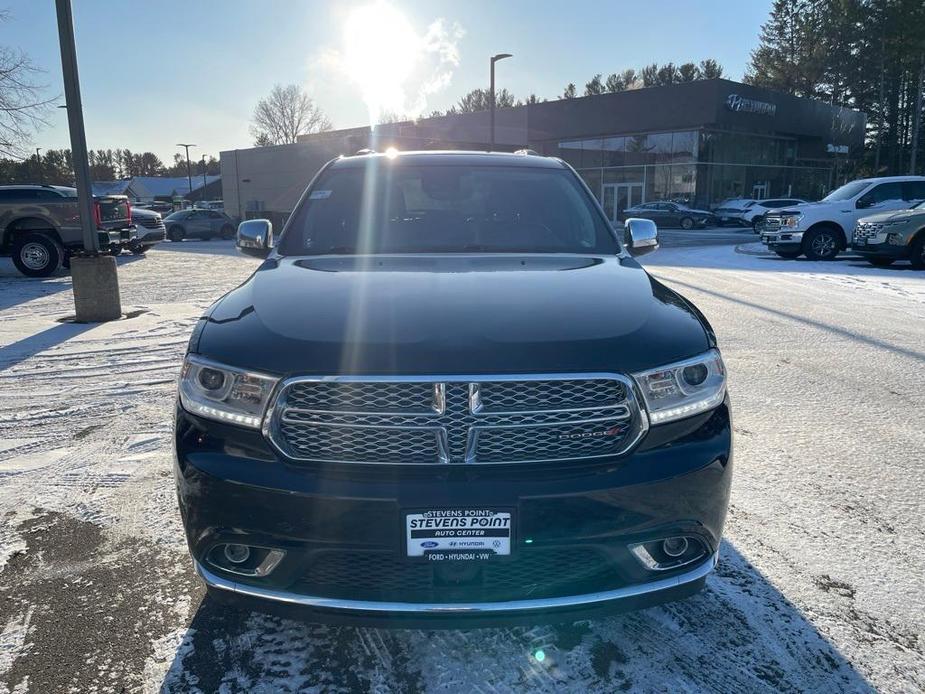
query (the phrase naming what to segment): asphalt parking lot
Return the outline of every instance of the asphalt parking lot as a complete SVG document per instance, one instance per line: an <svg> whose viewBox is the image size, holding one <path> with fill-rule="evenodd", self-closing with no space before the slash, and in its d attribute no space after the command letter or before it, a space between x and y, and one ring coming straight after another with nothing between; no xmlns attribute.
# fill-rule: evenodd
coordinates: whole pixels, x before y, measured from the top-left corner
<svg viewBox="0 0 925 694"><path fill-rule="evenodd" d="M664 232L662 251L644 259L649 272L694 301L714 325L728 366L735 421L735 480L720 565L703 592L684 602L574 625L440 632L325 627L268 615L228 611L207 598L188 561L174 495L170 438L175 379L192 325L205 307L252 272L260 262L236 254L229 241L166 243L143 258L124 256L119 259L125 320L93 327L60 321L74 312L68 276L26 281L0 260L0 507L7 509L0 536L0 692L573 691L913 691L925 689L925 560L917 549L925 539L922 467L925 456L925 276L903 264L877 269L850 257L830 263L785 261L761 254L750 231Z"/></svg>

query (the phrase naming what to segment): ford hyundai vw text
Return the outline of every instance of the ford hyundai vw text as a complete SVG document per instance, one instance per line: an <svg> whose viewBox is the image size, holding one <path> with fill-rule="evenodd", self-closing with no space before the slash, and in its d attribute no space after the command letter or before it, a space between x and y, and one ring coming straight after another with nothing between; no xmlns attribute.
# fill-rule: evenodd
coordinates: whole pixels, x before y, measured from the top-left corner
<svg viewBox="0 0 925 694"><path fill-rule="evenodd" d="M190 550L199 574L218 598L305 607L312 619L398 625L431 620L555 621L679 599L697 591L715 564L728 502L732 467L730 414L724 365L708 322L692 304L647 274L632 256L655 250L658 236L652 221L631 219L617 235L576 173L560 160L524 154L422 153L342 157L326 165L310 184L275 245L269 221L244 221L237 232L240 251L266 259L247 281L214 304L195 327L180 377L175 436L178 496Z"/></svg>

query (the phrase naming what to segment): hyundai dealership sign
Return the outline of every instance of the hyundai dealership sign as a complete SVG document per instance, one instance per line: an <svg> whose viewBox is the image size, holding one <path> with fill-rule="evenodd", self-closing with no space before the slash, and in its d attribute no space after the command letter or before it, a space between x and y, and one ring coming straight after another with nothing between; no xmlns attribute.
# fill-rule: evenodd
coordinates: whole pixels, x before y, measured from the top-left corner
<svg viewBox="0 0 925 694"><path fill-rule="evenodd" d="M726 100L726 106L728 110L738 112L753 113L771 116L776 114L776 105L771 103L743 97L734 93L728 96Z"/></svg>

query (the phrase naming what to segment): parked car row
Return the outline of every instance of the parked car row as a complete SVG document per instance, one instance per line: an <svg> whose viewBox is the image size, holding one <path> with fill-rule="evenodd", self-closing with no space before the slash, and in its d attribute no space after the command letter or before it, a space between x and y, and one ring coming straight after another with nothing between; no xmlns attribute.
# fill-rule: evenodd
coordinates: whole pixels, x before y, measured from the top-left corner
<svg viewBox="0 0 925 694"><path fill-rule="evenodd" d="M668 201L660 201L641 204L626 208L623 213L625 218L637 218L648 219L654 222L660 227L679 227L686 230L701 228L714 223L714 215L709 211L694 209L680 203Z"/></svg>
<svg viewBox="0 0 925 694"><path fill-rule="evenodd" d="M769 212L759 228L762 242L781 258L793 259L803 255L812 260L831 260L850 248L875 265L886 266L900 259L910 260L914 267L925 270L925 176L900 176L862 179L845 184L817 203L807 203Z"/></svg>
<svg viewBox="0 0 925 694"><path fill-rule="evenodd" d="M84 248L76 188L47 185L0 185L0 256L9 256L20 273L32 277L46 277L69 265L70 254ZM100 248L116 256L127 250L140 256L167 238L174 242L190 238L210 239L216 236L230 241L235 235L235 221L217 209L222 201L207 201L204 209L188 209L162 216L158 210L168 203L151 203L135 205L124 195L104 195L93 198L94 219Z"/></svg>
<svg viewBox="0 0 925 694"><path fill-rule="evenodd" d="M760 200L740 198L723 200L718 206L714 208L713 213L716 218L718 225L723 226L730 224L740 226L748 226L756 229L763 221L766 215L770 210L783 208L803 204L807 204L805 200L794 198L781 198Z"/></svg>

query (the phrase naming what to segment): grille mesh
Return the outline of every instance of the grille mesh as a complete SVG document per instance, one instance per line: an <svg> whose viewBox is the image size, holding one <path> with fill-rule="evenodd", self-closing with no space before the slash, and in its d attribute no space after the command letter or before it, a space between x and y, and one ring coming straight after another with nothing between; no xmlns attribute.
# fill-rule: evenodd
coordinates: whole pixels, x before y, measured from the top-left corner
<svg viewBox="0 0 925 694"><path fill-rule="evenodd" d="M882 232L883 228L883 224L873 223L869 223L859 222L856 226L853 236L854 240L868 239Z"/></svg>
<svg viewBox="0 0 925 694"><path fill-rule="evenodd" d="M473 382L463 380L437 383L428 381L295 381L283 388L270 420L270 438L284 454L293 459L332 462L408 464L449 463L515 463L619 455L631 444L644 425L634 398L624 382L616 378L547 379ZM433 407L441 399L434 394L444 394L442 412ZM478 393L478 398L470 400L470 393Z"/></svg>
<svg viewBox="0 0 925 694"><path fill-rule="evenodd" d="M500 412L537 411L567 408L572 409L595 407L619 403L625 399L625 388L619 381L607 380L545 380L543 381L517 381L513 382L499 381L480 384L479 390L483 412Z"/></svg>
<svg viewBox="0 0 925 694"><path fill-rule="evenodd" d="M289 406L293 408L302 408L311 410L373 413L378 412L426 413L432 412L433 394L433 384L425 382L393 383L385 382L307 382L291 385L288 391Z"/></svg>
<svg viewBox="0 0 925 694"><path fill-rule="evenodd" d="M446 599L449 591L456 598L461 591L466 591L468 600L513 600L531 597L549 597L572 594L579 590L612 587L615 582L615 573L606 555L594 548L574 547L525 550L518 557L461 567L467 574L463 581L454 584L433 562L411 561L388 553L343 550L318 552L297 587L306 593L323 597L376 600L380 599L422 602Z"/></svg>

